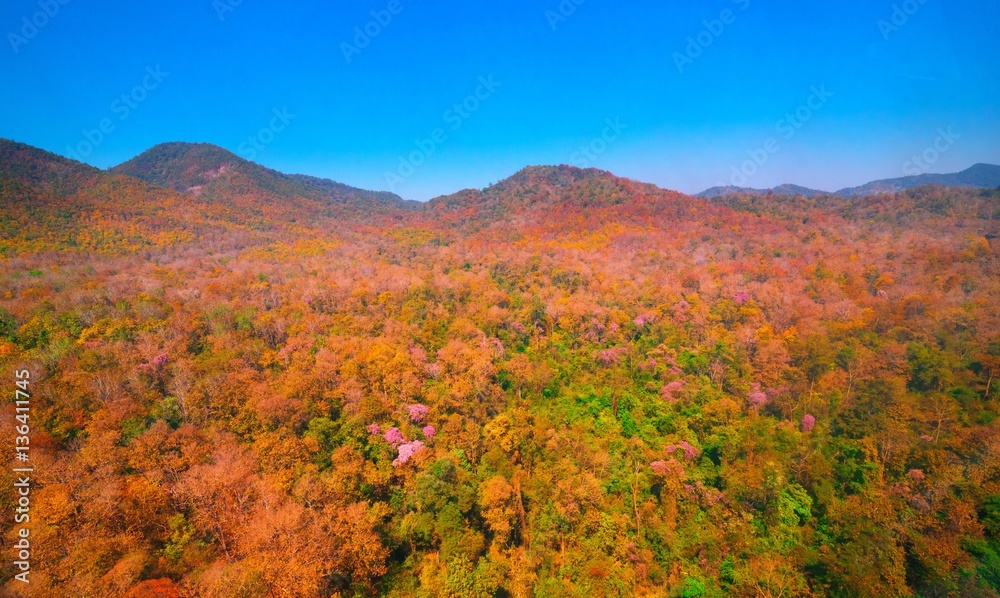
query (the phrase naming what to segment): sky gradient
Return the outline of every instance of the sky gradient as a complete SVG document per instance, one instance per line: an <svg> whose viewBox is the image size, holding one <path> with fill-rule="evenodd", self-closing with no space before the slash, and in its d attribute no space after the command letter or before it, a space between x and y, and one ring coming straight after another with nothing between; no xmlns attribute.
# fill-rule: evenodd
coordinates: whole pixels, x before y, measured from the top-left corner
<svg viewBox="0 0 1000 598"><path fill-rule="evenodd" d="M995 0L902 2L859 0L811 4L756 0L681 2L592 0L477 2L403 0L279 3L260 0L209 0L145 3L68 0L9 0L0 7L0 28L6 40L0 51L0 135L109 168L163 141L208 141L280 171L315 175L419 200L495 182L530 164L571 164L596 167L691 194L721 183L766 187L788 182L831 191L873 180L914 174L912 158L937 144L936 159L918 167L929 172L956 172L978 162L1000 163L1000 2Z"/></svg>

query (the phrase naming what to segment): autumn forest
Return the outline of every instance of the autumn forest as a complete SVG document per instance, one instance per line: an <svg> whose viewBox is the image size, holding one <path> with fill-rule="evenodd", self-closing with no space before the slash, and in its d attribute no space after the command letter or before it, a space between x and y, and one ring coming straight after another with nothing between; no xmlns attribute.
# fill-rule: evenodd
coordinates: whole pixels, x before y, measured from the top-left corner
<svg viewBox="0 0 1000 598"><path fill-rule="evenodd" d="M931 186L865 197L736 193L701 199L586 168L531 166L496 184L419 203L310 177L280 174L210 145L163 144L111 170L99 170L22 144L0 140L0 374L4 395L0 441L4 451L1 594L13 596L124 598L392 597L939 597L998 598L1000 588L1000 190ZM30 373L30 522L15 524L17 416L14 372ZM22 526L30 532L31 584L20 583L10 565Z"/></svg>

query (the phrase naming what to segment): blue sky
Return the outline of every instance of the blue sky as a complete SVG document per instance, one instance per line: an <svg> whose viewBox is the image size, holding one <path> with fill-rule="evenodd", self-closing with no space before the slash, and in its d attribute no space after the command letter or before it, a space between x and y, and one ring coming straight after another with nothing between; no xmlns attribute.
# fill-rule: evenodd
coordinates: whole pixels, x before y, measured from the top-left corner
<svg viewBox="0 0 1000 598"><path fill-rule="evenodd" d="M207 141L281 171L311 174L421 200L469 187L484 187L530 164L584 164L689 193L724 182L766 187L788 182L829 190L920 171L953 172L979 162L1000 163L1000 5L998 1L843 0L835 3L729 0L691 2L580 0L473 2L410 0L267 2L263 0L214 0L118 3L76 0L7 0L0 9L0 81L0 135L108 168L162 141Z"/></svg>

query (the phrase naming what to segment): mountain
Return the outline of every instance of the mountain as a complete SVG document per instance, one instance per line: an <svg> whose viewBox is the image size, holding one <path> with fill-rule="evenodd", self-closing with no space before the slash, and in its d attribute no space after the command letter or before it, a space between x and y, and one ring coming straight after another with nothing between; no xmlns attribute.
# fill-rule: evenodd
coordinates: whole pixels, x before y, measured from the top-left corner
<svg viewBox="0 0 1000 598"><path fill-rule="evenodd" d="M691 210L710 205L707 201L618 176L595 168L583 169L567 165L553 166L530 166L482 190L465 190L430 200L425 207L425 219L437 225L457 225L468 233L473 229L489 227L497 231L512 231L524 226L538 227L552 233L570 230L580 233L585 229L604 227L610 223L624 224L654 214L662 214L673 209Z"/></svg>
<svg viewBox="0 0 1000 598"><path fill-rule="evenodd" d="M939 185L951 187L965 187L994 188L1000 186L1000 166L979 163L959 173L945 174L927 174L875 181L858 187L846 188L837 192L838 195L851 196L868 196L880 193L891 193L906 190L925 185Z"/></svg>
<svg viewBox="0 0 1000 598"><path fill-rule="evenodd" d="M399 218L413 206L393 194L372 192L313 177L285 175L243 160L223 149L206 144L162 144L107 172L16 141L0 140L0 253L74 249L124 253L189 243L212 245L221 239L234 248L307 231L320 237L331 229L330 221L380 222Z"/></svg>
<svg viewBox="0 0 1000 598"><path fill-rule="evenodd" d="M827 194L827 192L808 188L792 184L785 184L769 189L759 189L731 186L716 186L697 194L697 196L711 199L720 196L740 194L749 194L760 195L771 193L782 195L800 195L810 198Z"/></svg>
<svg viewBox="0 0 1000 598"><path fill-rule="evenodd" d="M221 232L236 223L217 207L194 201L189 196L122 174L103 171L34 147L0 138L0 254L74 249L116 252L130 252L204 239L208 234Z"/></svg>
<svg viewBox="0 0 1000 598"><path fill-rule="evenodd" d="M759 189L731 186L716 186L697 194L699 197L716 198L721 196L745 194L750 195L764 195L768 193L783 195L800 195L809 198L825 195L856 196L866 197L879 193L893 193L927 185L938 185L950 187L994 188L1000 186L1000 166L979 163L962 172L950 174L929 174L874 181L861 186L842 189L834 193L826 192L790 184L783 185L769 189Z"/></svg>
<svg viewBox="0 0 1000 598"><path fill-rule="evenodd" d="M254 193L282 197L301 197L315 200L338 201L362 201L401 205L405 203L403 199L392 193L363 190L329 180L303 175L288 175L243 159L223 148L207 143L168 142L157 145L128 161L113 168L113 172L125 174L162 186L190 193L209 197L226 198Z"/></svg>
<svg viewBox="0 0 1000 598"><path fill-rule="evenodd" d="M827 192L791 184L785 184L772 188L773 193L783 195L801 195L809 198L828 194Z"/></svg>

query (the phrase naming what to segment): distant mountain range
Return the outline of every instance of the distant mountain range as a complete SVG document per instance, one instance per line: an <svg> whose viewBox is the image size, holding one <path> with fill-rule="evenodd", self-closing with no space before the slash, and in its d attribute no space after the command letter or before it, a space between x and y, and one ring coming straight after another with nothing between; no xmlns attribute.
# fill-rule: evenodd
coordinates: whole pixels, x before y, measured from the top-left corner
<svg viewBox="0 0 1000 598"><path fill-rule="evenodd" d="M315 177L286 174L257 165L213 144L163 143L114 168L103 170L21 143L0 139L0 257L7 252L77 250L123 253L192 244L215 251L240 249L284 239L309 237L325 244L332 233L366 236L409 227L408 240L415 247L428 243L446 243L455 236L481 234L494 241L524 234L525 226L537 235L575 233L582 222L597 227L612 221L624 227L646 226L650 218L699 223L723 213L735 218L736 212L766 215L772 222L826 216L848 219L891 218L896 224L961 212L994 214L992 203L1000 193L973 188L1000 185L1000 167L980 165L957 175L938 175L873 183L857 193L869 193L930 183L953 185L949 194L929 186L869 196L844 197L786 184L773 191L722 189L711 201L613 175L600 169L566 166L529 166L486 188L462 190L424 202L407 201L392 193L370 191ZM991 230L983 236L992 240L998 234Z"/></svg>
<svg viewBox="0 0 1000 598"><path fill-rule="evenodd" d="M945 174L928 174L876 181L857 187L842 189L835 194L839 195L854 196L866 196L886 192L892 193L930 184L955 187L969 187L992 188L1000 186L1000 166L979 163L959 173Z"/></svg>
<svg viewBox="0 0 1000 598"><path fill-rule="evenodd" d="M223 205L243 217L264 216L261 205L316 218L377 213L386 214L400 208L407 210L420 206L420 202L405 200L393 193L364 190L326 179L303 175L284 174L244 159L223 148L205 143L172 142L159 144L122 164L105 171L17 142L0 139L0 177L11 177L51 195L91 186L97 181L109 181L116 177L142 181L161 190L199 198L208 205ZM882 193L894 193L928 185L975 188L1000 188L1000 165L977 164L962 172L950 174L929 174L876 181L832 193L791 184L765 189L728 186L714 187L696 195L703 198L742 195L763 195L770 194L813 198L826 196L867 197ZM505 188L526 177L551 183L550 192L581 178L605 177L609 180L625 180L595 169L579 169L563 166L535 166L526 168L489 189ZM424 205L431 210L462 203L489 193L488 189L461 191L434 199Z"/></svg>
<svg viewBox="0 0 1000 598"><path fill-rule="evenodd" d="M856 187L845 188L835 192L829 192L788 184L768 189L759 189L730 186L719 186L708 189L698 194L699 197L712 198L726 195L745 194L764 194L771 193L781 195L800 195L810 198L823 195L856 196L865 197L882 193L893 193L927 185L939 185L953 187L993 188L1000 187L1000 166L979 163L959 173L943 174L927 174L875 181Z"/></svg>
<svg viewBox="0 0 1000 598"><path fill-rule="evenodd" d="M761 189L745 187L729 186L716 186L697 194L698 197L711 198L728 195L743 194L747 194L760 195L770 193L781 195L801 195L810 198L821 195L826 195L829 193L792 184L785 184L769 189Z"/></svg>

